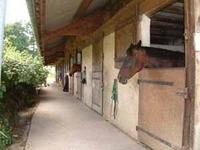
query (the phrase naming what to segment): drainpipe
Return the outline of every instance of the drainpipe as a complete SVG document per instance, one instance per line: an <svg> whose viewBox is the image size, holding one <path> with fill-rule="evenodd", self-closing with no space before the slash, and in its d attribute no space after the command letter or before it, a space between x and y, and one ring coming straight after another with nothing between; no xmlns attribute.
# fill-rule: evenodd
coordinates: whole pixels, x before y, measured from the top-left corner
<svg viewBox="0 0 200 150"><path fill-rule="evenodd" d="M0 0L0 85L1 83L1 77L2 63L2 56L3 44L4 30L5 22L5 18L6 4L6 0Z"/></svg>

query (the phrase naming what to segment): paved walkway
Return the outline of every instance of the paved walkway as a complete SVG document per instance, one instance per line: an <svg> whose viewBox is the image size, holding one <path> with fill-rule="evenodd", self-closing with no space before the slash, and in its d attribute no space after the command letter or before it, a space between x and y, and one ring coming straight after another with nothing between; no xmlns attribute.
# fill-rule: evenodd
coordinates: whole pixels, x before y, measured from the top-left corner
<svg viewBox="0 0 200 150"><path fill-rule="evenodd" d="M41 101L35 113L33 118L30 132L26 147L26 150L147 150L140 145L136 144L133 140L116 128L109 123L102 119L102 117L87 107L82 103L68 94L63 92L56 87L52 86L43 89L40 96Z"/></svg>

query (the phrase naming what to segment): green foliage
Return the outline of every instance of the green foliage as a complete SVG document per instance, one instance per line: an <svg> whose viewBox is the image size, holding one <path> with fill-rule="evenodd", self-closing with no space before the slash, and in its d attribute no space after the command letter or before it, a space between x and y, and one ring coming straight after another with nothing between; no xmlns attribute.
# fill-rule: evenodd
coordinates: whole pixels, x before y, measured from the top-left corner
<svg viewBox="0 0 200 150"><path fill-rule="evenodd" d="M4 35L5 35L4 42L6 45L10 45L14 47L18 50L22 52L23 51L27 51L34 56L38 56L39 54L37 50L35 37L34 36L30 22L24 22L26 23L19 22L15 22L17 23L11 24L6 25Z"/></svg>
<svg viewBox="0 0 200 150"><path fill-rule="evenodd" d="M5 150L6 148L6 146L11 145L13 142L14 144L14 138L12 136L12 130L9 119L8 119L9 117L7 116L5 117L6 112L8 115L7 109L1 102L0 104L0 150Z"/></svg>
<svg viewBox="0 0 200 150"><path fill-rule="evenodd" d="M33 85L31 86L36 87L46 82L46 78L48 74L48 71L43 67L43 63L41 59L39 57L35 57L33 58L28 52L24 51L25 52L20 52L16 50L12 47L6 47L5 46L3 55L2 72L2 79L5 83L6 88L10 88L17 85L21 83L24 83L28 85Z"/></svg>
<svg viewBox="0 0 200 150"><path fill-rule="evenodd" d="M48 73L47 69L43 66L43 62L37 51L35 40L31 27L30 23L23 24L21 23L14 23L14 24L6 26L5 31L4 46L3 50L2 73L2 80L0 83L0 150L4 150L9 145L13 143L14 141L12 137L12 130L11 126L15 123L16 119L16 114L17 110L25 108L33 104L33 98L36 93L34 89L42 84L46 84L46 80Z"/></svg>
<svg viewBox="0 0 200 150"><path fill-rule="evenodd" d="M5 92L6 92L6 88L5 83L1 83L0 86L0 100L2 100Z"/></svg>

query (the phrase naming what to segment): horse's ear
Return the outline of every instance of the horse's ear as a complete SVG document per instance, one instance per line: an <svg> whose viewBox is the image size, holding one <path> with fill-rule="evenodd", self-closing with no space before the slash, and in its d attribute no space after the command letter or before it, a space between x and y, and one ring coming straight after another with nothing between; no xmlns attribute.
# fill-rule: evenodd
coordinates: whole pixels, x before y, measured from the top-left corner
<svg viewBox="0 0 200 150"><path fill-rule="evenodd" d="M137 44L137 48L140 48L142 43L141 39Z"/></svg>

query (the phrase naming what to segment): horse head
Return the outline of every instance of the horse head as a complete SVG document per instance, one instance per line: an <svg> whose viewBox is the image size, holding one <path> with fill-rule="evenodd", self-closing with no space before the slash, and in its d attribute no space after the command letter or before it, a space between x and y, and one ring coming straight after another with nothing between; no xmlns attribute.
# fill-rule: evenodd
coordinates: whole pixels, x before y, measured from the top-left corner
<svg viewBox="0 0 200 150"><path fill-rule="evenodd" d="M79 64L75 64L71 67L69 75L71 76L76 72L81 72L81 65Z"/></svg>
<svg viewBox="0 0 200 150"><path fill-rule="evenodd" d="M119 82L123 84L126 84L129 78L130 79L132 77L144 67L146 59L146 54L145 50L141 47L141 41L139 41L136 45L132 44L129 47L126 52L126 55L122 65L119 71L118 78Z"/></svg>

